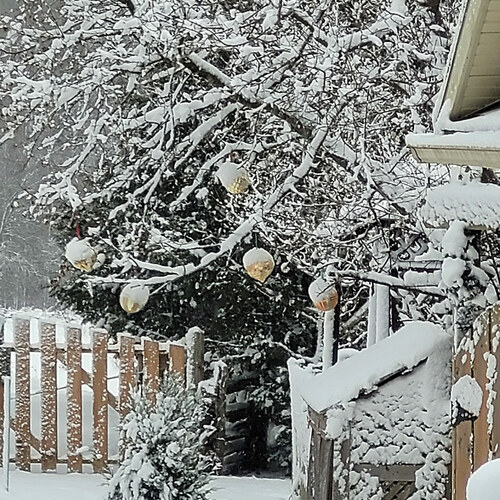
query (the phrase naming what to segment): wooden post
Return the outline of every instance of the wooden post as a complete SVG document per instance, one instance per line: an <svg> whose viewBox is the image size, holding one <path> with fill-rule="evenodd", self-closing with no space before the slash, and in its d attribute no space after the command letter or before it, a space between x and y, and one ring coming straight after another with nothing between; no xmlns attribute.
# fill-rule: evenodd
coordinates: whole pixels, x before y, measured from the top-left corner
<svg viewBox="0 0 500 500"><path fill-rule="evenodd" d="M472 448L472 428L473 426L471 421L463 421L453 429L452 452L452 462L453 466L452 475L452 498L455 500L466 500L466 488L467 482L472 472L473 465ZM455 382L464 375L471 375L471 361L470 354L464 351L461 351L454 356L453 374L454 372L453 382Z"/></svg>
<svg viewBox="0 0 500 500"><path fill-rule="evenodd" d="M42 323L41 328L41 386L42 392L41 405L41 464L42 472L50 470L56 470L57 466L57 405L56 358L56 327L54 323Z"/></svg>
<svg viewBox="0 0 500 500"><path fill-rule="evenodd" d="M474 357L472 365L472 373L474 378L480 386L483 392L483 399L480 414L473 424L474 445L473 448L473 470L475 471L482 465L488 461L489 449L488 414L487 402L488 396L488 392L486 386L488 382L487 371L487 363L485 355L490 352L489 332L490 326L489 319L489 315L485 314L479 318L482 334L474 350Z"/></svg>
<svg viewBox="0 0 500 500"><path fill-rule="evenodd" d="M190 389L196 390L199 383L204 379L204 333L200 328L194 327L189 329L186 335L186 349L187 353L186 370L186 386Z"/></svg>
<svg viewBox="0 0 500 500"><path fill-rule="evenodd" d="M92 378L93 392L93 421L94 425L93 434L93 443L95 456L93 462L93 469L95 473L101 473L105 471L107 467L108 455L108 419L107 374L107 332L103 330L93 330L93 337L92 353L93 361L93 374Z"/></svg>
<svg viewBox="0 0 500 500"><path fill-rule="evenodd" d="M30 320L22 318L14 318L14 325L15 348L16 358L16 369L15 392L16 396L15 411L16 435L16 463L19 469L23 471L30 471L30 442L31 438L30 425Z"/></svg>
<svg viewBox="0 0 500 500"><path fill-rule="evenodd" d="M143 344L144 360L144 375L143 382L147 397L152 406L156 403L156 399L159 388L159 346L158 342L147 338L142 339Z"/></svg>
<svg viewBox="0 0 500 500"><path fill-rule="evenodd" d="M135 338L126 333L120 333L118 336L120 362L119 383L119 414L122 421L132 408L132 392L135 386L134 373L135 347Z"/></svg>
<svg viewBox="0 0 500 500"><path fill-rule="evenodd" d="M493 425L490 442L493 459L500 458L500 372L500 348L497 341L500 340L500 307L497 306L490 311L490 323L491 327L490 332L490 344L492 347L492 353L496 359L497 378L492 388L496 395L494 402Z"/></svg>
<svg viewBox="0 0 500 500"><path fill-rule="evenodd" d="M185 379L185 349L183 345L175 344L171 343L169 350L170 368L169 366L170 372L179 374L184 381Z"/></svg>
<svg viewBox="0 0 500 500"><path fill-rule="evenodd" d="M82 356L81 333L80 328L70 327L66 333L67 351L66 356L67 378L67 442L68 472L82 472L82 456L78 451L82 446L82 377L81 360Z"/></svg>
<svg viewBox="0 0 500 500"><path fill-rule="evenodd" d="M218 361L215 365L214 370L215 402L215 425L216 429L215 450L216 454L222 463L225 455L226 447L226 434L225 430L226 416L226 397L227 391L228 369L227 364L222 361Z"/></svg>

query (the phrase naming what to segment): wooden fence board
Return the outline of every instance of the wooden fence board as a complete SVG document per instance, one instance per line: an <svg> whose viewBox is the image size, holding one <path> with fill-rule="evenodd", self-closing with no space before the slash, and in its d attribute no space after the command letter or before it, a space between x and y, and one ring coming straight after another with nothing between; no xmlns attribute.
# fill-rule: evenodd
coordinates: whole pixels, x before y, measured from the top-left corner
<svg viewBox="0 0 500 500"><path fill-rule="evenodd" d="M82 357L81 336L81 330L78 328L68 328L66 333L67 347L66 359L67 373L67 448L68 472L82 472L82 456L78 451L82 446L82 376L81 361Z"/></svg>
<svg viewBox="0 0 500 500"><path fill-rule="evenodd" d="M473 376L483 390L483 399L480 414L473 424L473 439L474 443L473 450L473 470L475 471L488 460L489 450L488 419L487 402L488 394L485 388L488 381L487 376L487 362L484 356L490 352L489 331L490 325L489 318L489 314L485 314L477 320L481 323L482 334L475 348L475 352L472 367L472 372Z"/></svg>
<svg viewBox="0 0 500 500"><path fill-rule="evenodd" d="M134 368L135 352L134 350L135 338L127 334L119 334L118 338L120 361L119 384L119 413L122 420L129 412L132 407L132 392L135 386Z"/></svg>
<svg viewBox="0 0 500 500"><path fill-rule="evenodd" d="M42 323L41 328L41 391L42 389L41 408L41 462L42 472L52 470L56 470L57 462L57 378L56 369L56 328L54 323Z"/></svg>
<svg viewBox="0 0 500 500"><path fill-rule="evenodd" d="M97 473L103 473L106 469L108 458L108 412L107 369L107 333L102 330L93 330L93 369L92 384L94 393L93 404L93 443L95 456L93 463L93 470Z"/></svg>
<svg viewBox="0 0 500 500"><path fill-rule="evenodd" d="M500 395L500 374L498 373L500 369L500 308L496 307L490 311L490 344L492 349L492 353L495 357L496 361L496 380L493 385L493 390L497 396ZM497 400L494 405L493 420L493 425L490 440L490 448L492 452L492 458L500 458L500 405Z"/></svg>
<svg viewBox="0 0 500 500"><path fill-rule="evenodd" d="M29 319L14 318L14 325L15 348L16 358L16 367L15 388L16 398L15 402L16 428L16 463L20 470L25 471L30 471L30 438L31 438L30 425L30 323Z"/></svg>
<svg viewBox="0 0 500 500"><path fill-rule="evenodd" d="M169 350L170 366L170 371L179 374L185 381L185 351L184 346L176 344L170 344Z"/></svg>
<svg viewBox="0 0 500 500"><path fill-rule="evenodd" d="M452 451L452 459L454 466L452 472L452 487L454 500L466 500L466 485L471 473L473 465L472 458L472 422L466 421L456 426L453 432ZM472 371L471 360L470 354L461 350L455 357L453 369L455 381L465 375L471 375Z"/></svg>
<svg viewBox="0 0 500 500"><path fill-rule="evenodd" d="M156 397L159 387L159 342L148 339L143 339L144 345L144 378L143 382L147 397L149 401L153 406L156 402Z"/></svg>

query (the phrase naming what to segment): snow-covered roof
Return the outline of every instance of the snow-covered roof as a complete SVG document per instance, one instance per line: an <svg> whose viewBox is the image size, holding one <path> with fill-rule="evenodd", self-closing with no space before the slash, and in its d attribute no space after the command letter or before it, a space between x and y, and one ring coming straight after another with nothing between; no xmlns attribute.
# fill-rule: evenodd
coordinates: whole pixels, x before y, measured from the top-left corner
<svg viewBox="0 0 500 500"><path fill-rule="evenodd" d="M419 162L427 162L458 165L482 166L492 168L500 168L500 152L498 137L499 123L500 108L490 109L500 102L500 66L495 63L498 41L500 41L500 25L497 18L500 7L500 0L464 0L464 6L453 46L450 55L447 71L434 114L434 134L410 134L406 140L413 155Z"/></svg>
<svg viewBox="0 0 500 500"><path fill-rule="evenodd" d="M355 355L335 365L319 375L311 375L302 381L300 392L306 403L315 411L322 412L336 405L345 405L359 396L370 392L377 388L380 384L397 374L411 370L423 361L442 344L449 341L449 336L438 326L428 322L417 321L408 324L393 335L367 348Z"/></svg>
<svg viewBox="0 0 500 500"><path fill-rule="evenodd" d="M477 182L465 184L455 182L431 189L427 192L425 203L420 211L420 216L426 224L436 227L448 226L450 221L457 220L464 222L469 227L479 227L496 228L500 226L500 186L492 184L484 184Z"/></svg>

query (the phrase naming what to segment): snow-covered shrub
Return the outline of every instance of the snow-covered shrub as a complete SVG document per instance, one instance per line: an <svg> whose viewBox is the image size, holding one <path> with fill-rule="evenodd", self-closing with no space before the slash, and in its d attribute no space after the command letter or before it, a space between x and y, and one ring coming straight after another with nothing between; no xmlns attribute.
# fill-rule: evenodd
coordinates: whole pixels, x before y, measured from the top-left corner
<svg viewBox="0 0 500 500"><path fill-rule="evenodd" d="M211 432L211 427L204 425L206 410L204 403L193 393L185 389L177 378L171 376L166 378L153 408L144 395L138 394L135 399L133 408L121 426L120 433L121 441L124 446L124 458L109 483L108 500L206 500L208 491L207 484L209 472L213 471L214 461L204 450L205 440Z"/></svg>

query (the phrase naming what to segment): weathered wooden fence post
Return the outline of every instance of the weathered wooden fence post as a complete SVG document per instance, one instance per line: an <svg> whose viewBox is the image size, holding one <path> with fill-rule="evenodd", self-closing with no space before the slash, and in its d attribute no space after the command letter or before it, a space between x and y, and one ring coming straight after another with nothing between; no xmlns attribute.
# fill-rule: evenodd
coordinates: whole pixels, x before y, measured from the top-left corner
<svg viewBox="0 0 500 500"><path fill-rule="evenodd" d="M190 389L196 390L200 381L202 381L204 377L204 333L199 327L194 327L189 329L186 335L186 386Z"/></svg>
<svg viewBox="0 0 500 500"><path fill-rule="evenodd" d="M94 424L93 437L94 454L93 467L94 472L100 473L106 470L108 459L108 402L107 379L107 367L108 335L106 331L97 329L93 331L92 357L93 359L93 369L92 384L94 393L93 404L93 420Z"/></svg>
<svg viewBox="0 0 500 500"><path fill-rule="evenodd" d="M132 408L132 393L135 387L134 371L135 353L135 341L134 337L126 333L119 333L118 338L120 363L119 378L119 410L120 418L122 421Z"/></svg>
<svg viewBox="0 0 500 500"><path fill-rule="evenodd" d="M23 471L30 471L30 463L31 459L30 446L31 437L30 414L30 319L18 318L14 318L14 336L16 360L15 394L16 394L15 405L16 450L16 465Z"/></svg>
<svg viewBox="0 0 500 500"><path fill-rule="evenodd" d="M156 401L156 397L159 389L159 364L160 360L159 351L159 343L148 338L142 338L144 362L144 373L143 382L145 394L151 405L155 405Z"/></svg>
<svg viewBox="0 0 500 500"><path fill-rule="evenodd" d="M42 323L40 335L41 357L41 385L42 393L41 416L42 421L41 430L41 464L42 472L50 470L56 470L57 466L57 419L58 415L57 408L56 359L56 327L54 323Z"/></svg>
<svg viewBox="0 0 500 500"><path fill-rule="evenodd" d="M82 371L81 366L82 354L81 329L76 327L68 327L66 334L66 344L67 390L67 443L68 471L81 473L83 465L82 456L78 451L82 446Z"/></svg>

